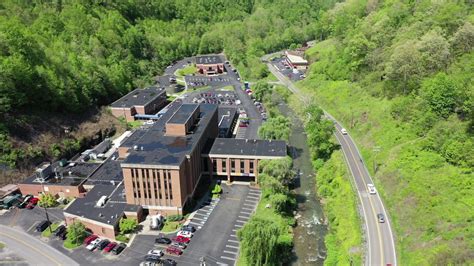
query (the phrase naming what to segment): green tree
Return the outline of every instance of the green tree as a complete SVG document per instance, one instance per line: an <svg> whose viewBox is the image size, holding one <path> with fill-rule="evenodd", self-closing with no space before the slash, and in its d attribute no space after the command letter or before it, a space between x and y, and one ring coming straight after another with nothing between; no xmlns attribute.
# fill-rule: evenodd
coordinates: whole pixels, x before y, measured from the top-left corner
<svg viewBox="0 0 474 266"><path fill-rule="evenodd" d="M238 231L238 236L241 243L242 251L241 251L248 265L253 265L257 266L264 265L278 265L277 243L280 232L279 226L272 220L259 217L252 217L249 221L242 229Z"/></svg>
<svg viewBox="0 0 474 266"><path fill-rule="evenodd" d="M280 115L278 116L269 118L266 122L265 121L258 130L258 134L261 138L265 139L282 140L288 140L291 131L290 128L290 119Z"/></svg>
<svg viewBox="0 0 474 266"><path fill-rule="evenodd" d="M389 79L396 82L396 84L402 86L403 94L406 94L413 89L414 85L417 84L419 79L423 72L422 55L418 48L418 42L410 40L402 44L395 47L394 51L386 65L386 69L387 75Z"/></svg>
<svg viewBox="0 0 474 266"><path fill-rule="evenodd" d="M130 218L121 218L120 222L119 223L119 229L121 234L125 234L130 233L136 230L138 224L136 219Z"/></svg>
<svg viewBox="0 0 474 266"><path fill-rule="evenodd" d="M311 149L311 153L314 160L318 160L317 159L325 161L330 157L336 146L332 140L332 136L334 128L334 126L332 122L323 118L323 111L318 107L314 105L310 105L306 110L306 112L309 116L309 118L305 125L305 128L308 135L308 142Z"/></svg>
<svg viewBox="0 0 474 266"><path fill-rule="evenodd" d="M253 88L253 94L258 101L263 102L267 100L267 98L266 97L271 95L272 91L272 86L267 83L263 81L260 81L256 83L256 84Z"/></svg>
<svg viewBox="0 0 474 266"><path fill-rule="evenodd" d="M457 31L452 38L451 43L452 47L457 55L470 52L474 47L474 26L468 21L466 21L463 26L460 27Z"/></svg>
<svg viewBox="0 0 474 266"><path fill-rule="evenodd" d="M442 117L447 118L454 110L456 105L458 88L457 89L456 81L452 80L449 76L444 73L439 73L434 77L423 82L420 92L421 97L426 101L431 111L435 112L437 114Z"/></svg>
<svg viewBox="0 0 474 266"><path fill-rule="evenodd" d="M67 227L67 241L76 245L77 245L81 244L84 239L87 235L87 232L85 226L81 223L77 221L74 222Z"/></svg>
<svg viewBox="0 0 474 266"><path fill-rule="evenodd" d="M58 204L56 200L56 197L49 193L45 193L41 195L40 194L39 200L39 204L41 207L45 207L48 208L56 206Z"/></svg>
<svg viewBox="0 0 474 266"><path fill-rule="evenodd" d="M432 30L420 38L419 45L419 49L421 54L421 58L423 63L423 69L432 72L445 69L448 65L450 58L449 42L438 32L440 30Z"/></svg>

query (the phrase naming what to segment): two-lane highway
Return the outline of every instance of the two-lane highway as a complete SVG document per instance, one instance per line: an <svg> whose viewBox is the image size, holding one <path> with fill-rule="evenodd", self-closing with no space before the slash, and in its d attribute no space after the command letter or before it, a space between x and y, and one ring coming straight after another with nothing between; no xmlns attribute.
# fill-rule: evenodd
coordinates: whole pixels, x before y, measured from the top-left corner
<svg viewBox="0 0 474 266"><path fill-rule="evenodd" d="M335 135L340 145L345 157L346 163L353 177L354 185L360 201L360 205L365 225L365 231L367 243L367 248L365 260L365 265L397 265L397 261L394 240L389 218L379 194L368 194L367 184L374 184L355 143L349 134L341 134L342 125L333 117L324 110L325 115L334 122L336 130ZM296 95L301 99L303 103L308 104L307 99L291 81L277 70L271 63L267 63L269 70ZM378 222L377 214L383 214L385 218L384 222Z"/></svg>

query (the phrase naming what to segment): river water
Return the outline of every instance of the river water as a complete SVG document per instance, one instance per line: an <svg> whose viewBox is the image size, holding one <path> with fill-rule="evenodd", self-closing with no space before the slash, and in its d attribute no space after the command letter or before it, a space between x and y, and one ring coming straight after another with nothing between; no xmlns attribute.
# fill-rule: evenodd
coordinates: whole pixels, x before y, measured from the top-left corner
<svg viewBox="0 0 474 266"><path fill-rule="evenodd" d="M311 162L309 149L307 143L307 138L304 131L303 123L291 108L283 102L279 104L278 108L283 115L291 119L292 125L292 129L289 142L289 150L292 155L294 164L294 168L298 173L294 190L297 195L298 208L295 216L297 219L297 225L294 229L294 258L291 265L323 265L326 252L324 242L324 238L327 231L327 227L322 208L316 193L315 178L315 174Z"/></svg>

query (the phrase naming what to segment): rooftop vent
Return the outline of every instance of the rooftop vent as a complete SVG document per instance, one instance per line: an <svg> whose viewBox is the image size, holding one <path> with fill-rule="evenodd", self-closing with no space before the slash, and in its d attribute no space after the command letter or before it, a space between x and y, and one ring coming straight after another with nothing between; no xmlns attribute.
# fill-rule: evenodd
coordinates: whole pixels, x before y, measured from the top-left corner
<svg viewBox="0 0 474 266"><path fill-rule="evenodd" d="M247 144L248 140L248 139L245 140Z"/></svg>
<svg viewBox="0 0 474 266"><path fill-rule="evenodd" d="M102 207L104 206L107 199L107 196L103 195L105 196L103 196L97 201L96 206L97 207Z"/></svg>
<svg viewBox="0 0 474 266"><path fill-rule="evenodd" d="M134 145L133 148L136 152L138 149L138 145Z"/></svg>
<svg viewBox="0 0 474 266"><path fill-rule="evenodd" d="M144 149L143 145L142 147L141 145L140 150L143 151Z"/></svg>

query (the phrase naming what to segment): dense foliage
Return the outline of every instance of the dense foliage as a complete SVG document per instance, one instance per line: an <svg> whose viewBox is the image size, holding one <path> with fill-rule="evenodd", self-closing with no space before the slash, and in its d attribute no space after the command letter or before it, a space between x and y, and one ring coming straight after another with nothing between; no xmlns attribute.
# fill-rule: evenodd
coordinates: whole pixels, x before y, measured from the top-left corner
<svg viewBox="0 0 474 266"><path fill-rule="evenodd" d="M474 20L472 3L456 1L374 1L352 0L338 4L332 9L323 13L318 23L321 34L320 42L306 52L312 63L307 79L299 84L308 95L314 95L314 101L327 110L345 124L362 150L363 155L370 167L379 191L387 204L394 224L401 265L427 265L468 264L472 263L474 244L473 239L472 215L467 211L474 202L472 186L474 175L473 151L474 147L474 64ZM326 193L327 199L340 204L343 200L337 194ZM349 246L340 238L341 243L335 246ZM333 234L338 237L343 231L338 231Z"/></svg>
<svg viewBox="0 0 474 266"><path fill-rule="evenodd" d="M172 62L185 56L224 51L245 78L262 78L269 74L265 65L259 63L259 57L267 52L296 46L318 35L315 25L320 11L331 6L336 0L313 1L309 0L288 1L250 0L227 1L223 0L110 1L75 0L18 1L6 0L0 2L0 147L2 151L0 162L16 167L18 162L38 157L50 152L35 148L27 150L17 149L10 136L17 133L14 129L18 122L18 113L30 115L38 110L56 112L79 113L111 102L131 89L149 84L155 75ZM58 154L61 145L51 147L51 153Z"/></svg>
<svg viewBox="0 0 474 266"><path fill-rule="evenodd" d="M241 241L241 258L238 262L242 265L281 265L290 262L293 243L292 227L295 221L291 214L296 207L296 200L288 186L294 175L292 168L292 159L289 157L277 160L262 160L259 165L259 171L258 182L262 190L262 197L257 208L256 212L238 233L239 240Z"/></svg>

